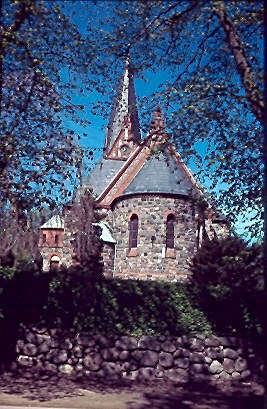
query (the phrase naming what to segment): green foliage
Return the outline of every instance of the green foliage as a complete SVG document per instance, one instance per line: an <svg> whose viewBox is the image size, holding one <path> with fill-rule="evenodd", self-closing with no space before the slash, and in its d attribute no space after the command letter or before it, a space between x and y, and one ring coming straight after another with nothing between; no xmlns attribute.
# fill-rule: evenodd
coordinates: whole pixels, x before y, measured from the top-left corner
<svg viewBox="0 0 267 409"><path fill-rule="evenodd" d="M91 280L86 270L79 268L66 271L59 271L49 284L49 300L45 315L47 320L52 324L65 328L73 327L78 330L89 330L94 332L125 333L138 335L143 334L164 334L172 335L192 333L210 333L210 326L204 314L198 309L193 306L185 285L160 282L125 280Z"/></svg>
<svg viewBox="0 0 267 409"><path fill-rule="evenodd" d="M215 331L222 333L257 336L261 335L263 322L263 250L261 245L248 246L242 239L235 237L230 237L222 240L214 240L205 242L194 258L191 267L193 274L190 287L194 294L196 302L207 316L211 322Z"/></svg>

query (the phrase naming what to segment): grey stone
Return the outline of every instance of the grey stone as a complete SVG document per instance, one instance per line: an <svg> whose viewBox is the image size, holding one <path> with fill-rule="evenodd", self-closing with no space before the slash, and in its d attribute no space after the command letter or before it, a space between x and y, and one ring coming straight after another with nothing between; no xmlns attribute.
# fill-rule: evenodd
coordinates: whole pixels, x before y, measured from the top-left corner
<svg viewBox="0 0 267 409"><path fill-rule="evenodd" d="M223 351L223 357L227 358L234 359L238 358L238 354L237 351L234 350L230 348L225 348Z"/></svg>
<svg viewBox="0 0 267 409"><path fill-rule="evenodd" d="M149 381L155 378L156 370L153 368L149 367L145 367L138 370L138 374L137 379L140 381Z"/></svg>
<svg viewBox="0 0 267 409"><path fill-rule="evenodd" d="M68 355L67 351L63 350L54 350L53 353L52 358L52 362L57 364L61 364L66 363L68 359Z"/></svg>
<svg viewBox="0 0 267 409"><path fill-rule="evenodd" d="M194 338L190 340L190 344L189 346L192 351L199 351L199 352L204 350L204 341L200 339Z"/></svg>
<svg viewBox="0 0 267 409"><path fill-rule="evenodd" d="M159 352L161 348L161 344L160 343L155 337L151 336L142 336L138 342L138 346L139 348L152 350L158 352Z"/></svg>
<svg viewBox="0 0 267 409"><path fill-rule="evenodd" d="M73 355L76 357L81 358L83 355L83 351L81 345L75 345L72 350Z"/></svg>
<svg viewBox="0 0 267 409"><path fill-rule="evenodd" d="M214 360L209 367L209 369L210 373L214 374L218 374L222 372L223 370L223 365L219 362L220 361Z"/></svg>
<svg viewBox="0 0 267 409"><path fill-rule="evenodd" d="M241 372L247 369L247 362L244 358L240 357L235 361L235 369L237 372Z"/></svg>
<svg viewBox="0 0 267 409"><path fill-rule="evenodd" d="M222 360L224 356L223 357L223 352L221 348L219 347L207 347L204 352L207 357L218 360Z"/></svg>
<svg viewBox="0 0 267 409"><path fill-rule="evenodd" d="M176 366L180 368L187 369L189 366L189 359L187 358L176 358L174 362L175 366Z"/></svg>
<svg viewBox="0 0 267 409"><path fill-rule="evenodd" d="M44 365L46 371L54 373L57 373L58 369L56 365L49 362L46 362Z"/></svg>
<svg viewBox="0 0 267 409"><path fill-rule="evenodd" d="M61 348L68 350L71 350L73 347L73 343L70 338L65 338L62 344L61 343Z"/></svg>
<svg viewBox="0 0 267 409"><path fill-rule="evenodd" d="M189 374L186 370L178 368L179 369L173 369L173 368L165 371L164 373L166 377L167 378L176 383L187 383L189 379Z"/></svg>
<svg viewBox="0 0 267 409"><path fill-rule="evenodd" d="M83 362L86 368L90 370L91 371L95 371L99 370L102 363L102 359L100 354L91 354L93 355L88 355L84 357Z"/></svg>
<svg viewBox="0 0 267 409"><path fill-rule="evenodd" d="M241 379L247 379L251 377L251 371L247 369L247 370L242 371L240 375L241 375Z"/></svg>
<svg viewBox="0 0 267 409"><path fill-rule="evenodd" d="M68 364L62 364L64 365L60 365L58 369L60 373L67 375L71 375L73 373L74 369L72 365Z"/></svg>
<svg viewBox="0 0 267 409"><path fill-rule="evenodd" d="M134 337L127 336L123 336L115 342L116 349L117 348L121 350L132 350L136 349L138 345L137 343L137 339Z"/></svg>
<svg viewBox="0 0 267 409"><path fill-rule="evenodd" d="M17 360L19 366L28 367L32 367L34 365L35 361L36 360L32 357L20 355Z"/></svg>
<svg viewBox="0 0 267 409"><path fill-rule="evenodd" d="M98 335L96 335L95 338L96 343L101 347L108 348L113 346L114 345L111 339L106 337L107 336L104 336L100 334Z"/></svg>
<svg viewBox="0 0 267 409"><path fill-rule="evenodd" d="M166 341L162 343L161 347L164 352L174 353L172 352L176 351L176 347L175 346L171 341L167 340Z"/></svg>
<svg viewBox="0 0 267 409"><path fill-rule="evenodd" d="M127 371L132 371L137 370L138 366L136 362L134 361L126 361L128 362L124 362L122 366L123 370L129 372Z"/></svg>
<svg viewBox="0 0 267 409"><path fill-rule="evenodd" d="M203 353L199 352L191 352L189 358L190 362L195 363L201 363L205 361Z"/></svg>
<svg viewBox="0 0 267 409"><path fill-rule="evenodd" d="M19 354L23 352L23 349L25 344L23 340L19 339L16 344L16 353Z"/></svg>
<svg viewBox="0 0 267 409"><path fill-rule="evenodd" d="M137 379L138 375L138 370L134 370L132 371L131 371L127 374L127 378L133 381L135 381Z"/></svg>
<svg viewBox="0 0 267 409"><path fill-rule="evenodd" d="M220 346L220 342L219 338L218 338L214 336L209 336L211 337L206 338L204 342L205 344L205 346L210 347L216 347Z"/></svg>
<svg viewBox="0 0 267 409"><path fill-rule="evenodd" d="M51 344L51 336L47 334L36 334L36 342L35 340L36 345L39 345L43 343L44 342L50 342Z"/></svg>
<svg viewBox="0 0 267 409"><path fill-rule="evenodd" d="M37 353L37 348L35 344L28 343L24 345L23 350L23 354L26 355L31 356L35 356Z"/></svg>
<svg viewBox="0 0 267 409"><path fill-rule="evenodd" d="M224 358L223 363L223 367L224 371L228 373L229 374L233 373L235 370L235 364L234 360L228 358Z"/></svg>
<svg viewBox="0 0 267 409"><path fill-rule="evenodd" d="M231 375L225 371L222 371L219 375L219 379L231 379Z"/></svg>
<svg viewBox="0 0 267 409"><path fill-rule="evenodd" d="M134 350L131 352L131 356L132 356L134 360L139 361L140 361L145 352L145 351L138 350Z"/></svg>
<svg viewBox="0 0 267 409"><path fill-rule="evenodd" d="M124 361L126 361L128 359L130 355L129 351L123 350L125 351L121 351L119 355L119 360Z"/></svg>
<svg viewBox="0 0 267 409"><path fill-rule="evenodd" d="M28 330L25 333L25 337L28 343L33 344L35 344L36 340L36 335L32 332Z"/></svg>
<svg viewBox="0 0 267 409"><path fill-rule="evenodd" d="M231 377L235 379L236 378L240 378L241 374L240 373L235 371L236 372L233 372L231 376L233 376Z"/></svg>
<svg viewBox="0 0 267 409"><path fill-rule="evenodd" d="M80 333L76 336L76 340L77 344L87 347L91 347L96 345L96 341L95 340L92 336L87 333Z"/></svg>
<svg viewBox="0 0 267 409"><path fill-rule="evenodd" d="M48 340L44 342L38 346L38 353L40 353L40 354L49 352L51 348L51 340Z"/></svg>
<svg viewBox="0 0 267 409"><path fill-rule="evenodd" d="M112 362L103 362L101 369L103 372L104 376L112 377L114 375L122 374L123 368L123 366L118 363Z"/></svg>
<svg viewBox="0 0 267 409"><path fill-rule="evenodd" d="M205 372L206 368L206 365L201 363L193 363L190 367L190 373L197 374L199 374Z"/></svg>
<svg viewBox="0 0 267 409"><path fill-rule="evenodd" d="M181 348L177 349L173 354L174 359L175 358L180 357L189 357L190 353L187 349L183 348Z"/></svg>
<svg viewBox="0 0 267 409"><path fill-rule="evenodd" d="M173 365L174 364L174 360L172 354L171 354L167 352L161 351L158 356L159 360L158 361L160 365L164 368L171 368Z"/></svg>
<svg viewBox="0 0 267 409"><path fill-rule="evenodd" d="M115 361L119 358L120 352L114 347L112 348L102 349L101 352L101 354L104 360L107 361Z"/></svg>
<svg viewBox="0 0 267 409"><path fill-rule="evenodd" d="M143 351L143 353L139 362L140 362L140 365L144 367L155 367L158 361L158 354L154 351Z"/></svg>

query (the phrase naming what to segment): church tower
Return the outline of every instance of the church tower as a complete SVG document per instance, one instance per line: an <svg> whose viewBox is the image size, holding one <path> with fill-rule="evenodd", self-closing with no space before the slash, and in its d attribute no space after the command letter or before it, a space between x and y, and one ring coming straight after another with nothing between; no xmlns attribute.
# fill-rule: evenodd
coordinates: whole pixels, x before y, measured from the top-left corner
<svg viewBox="0 0 267 409"><path fill-rule="evenodd" d="M135 91L132 70L129 61L127 59L124 70L119 86L118 91L107 128L105 143L104 147L105 151L105 158L123 160L127 159L132 151L141 141L141 134L137 108Z"/></svg>

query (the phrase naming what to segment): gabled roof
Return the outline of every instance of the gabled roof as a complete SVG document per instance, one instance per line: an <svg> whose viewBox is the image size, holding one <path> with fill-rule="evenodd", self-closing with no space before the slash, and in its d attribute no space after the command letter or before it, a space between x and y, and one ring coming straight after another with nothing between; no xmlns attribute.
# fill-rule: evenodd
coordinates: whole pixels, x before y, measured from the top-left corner
<svg viewBox="0 0 267 409"><path fill-rule="evenodd" d="M150 157L147 159L142 168L121 195L122 196L140 193L152 193L171 194L189 196L192 194L196 187L186 172L184 167L179 164L176 157L172 156L169 150L165 148L165 151L157 153L152 153Z"/></svg>
<svg viewBox="0 0 267 409"><path fill-rule="evenodd" d="M103 158L101 160L90 173L86 179L83 185L85 188L87 187L93 190L93 196L98 197L102 192L109 184L115 176L125 163L125 160L115 160Z"/></svg>
<svg viewBox="0 0 267 409"><path fill-rule="evenodd" d="M64 229L64 222L63 218L59 215L55 215L51 218L39 228L43 229Z"/></svg>

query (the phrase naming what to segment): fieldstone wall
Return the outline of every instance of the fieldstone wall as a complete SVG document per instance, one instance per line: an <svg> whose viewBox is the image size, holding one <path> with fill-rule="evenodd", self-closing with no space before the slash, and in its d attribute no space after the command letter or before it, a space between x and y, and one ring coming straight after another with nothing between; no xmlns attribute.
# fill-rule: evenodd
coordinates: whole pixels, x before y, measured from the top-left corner
<svg viewBox="0 0 267 409"><path fill-rule="evenodd" d="M196 238L197 228L197 224L192 207L192 203L187 198L174 198L155 195L136 195L136 196L122 198L115 203L112 210L108 213L107 220L112 227L112 231L113 237L117 240L115 265L114 272L114 277L123 278L177 281L186 279L189 274L189 270L188 263L197 249L197 242ZM175 248L168 254L166 251L165 239L166 235L166 218L169 213L173 213L176 217L175 234ZM129 232L128 228L130 218L133 213L137 214L139 218L138 241L138 245L136 251L129 251Z"/></svg>
<svg viewBox="0 0 267 409"><path fill-rule="evenodd" d="M256 379L262 369L261 364L250 347L242 345L236 338L206 337L201 335L193 337L184 336L175 338L160 336L143 336L139 338L132 336L115 336L109 337L101 335L92 335L88 333L76 333L72 331L65 333L53 329L49 330L43 329L29 329L23 327L17 345L17 366L23 371L30 369L75 376L97 376L113 378L125 378L136 380L168 379L175 382L186 382L191 378L204 379L238 379L245 380Z"/></svg>

